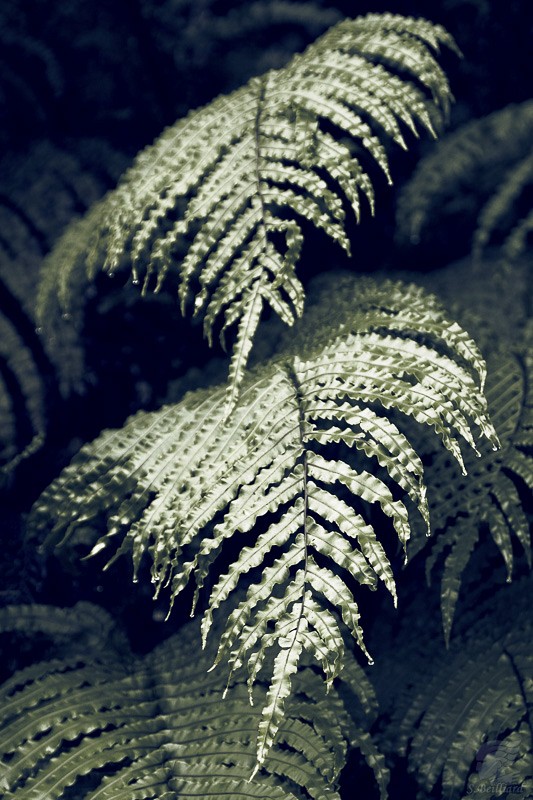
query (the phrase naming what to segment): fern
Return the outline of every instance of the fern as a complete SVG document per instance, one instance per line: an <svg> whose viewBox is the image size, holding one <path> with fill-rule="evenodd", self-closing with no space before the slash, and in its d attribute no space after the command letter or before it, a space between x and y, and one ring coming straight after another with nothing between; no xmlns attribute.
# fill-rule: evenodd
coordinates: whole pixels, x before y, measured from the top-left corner
<svg viewBox="0 0 533 800"><path fill-rule="evenodd" d="M428 580L438 564L440 571L443 627L448 642L461 586L472 556L483 543L485 531L489 533L506 566L507 578L511 580L515 555L524 553L527 563L531 564L530 522L527 510L533 487L531 371L531 328L528 324L528 262L503 265L499 259L483 261L483 271L468 258L424 278L424 285L433 290L457 320L473 334L487 360L486 394L491 418L501 442L501 448L497 453L484 446L480 458L472 458L469 452L465 453L466 480L443 448L430 446L433 442L419 441L413 431L412 441L423 457L428 486L431 526L437 535L428 543L422 526L415 525L415 534L408 549L411 558L420 552L425 559Z"/></svg>
<svg viewBox="0 0 533 800"><path fill-rule="evenodd" d="M442 451L434 455L431 465L427 469L427 479L431 489L430 513L434 529L438 534L430 555L425 562L428 577L438 561L444 556L441 594L443 622L446 638L448 642L459 592L462 574L479 540L482 526L486 525L505 563L508 582L513 572L513 535L520 544L531 567L530 525L520 497L520 489L522 482L529 492L533 491L533 462L529 452L533 444L533 404L531 394L531 363L524 352L521 356L503 352L488 362L488 376L486 394L492 419L503 447L497 453L486 451L476 463L466 454L467 480L459 476L447 457Z"/></svg>
<svg viewBox="0 0 533 800"><path fill-rule="evenodd" d="M71 273L86 269L92 276L101 268L111 273L125 263L131 264L134 284L142 278L145 292L155 279L156 291L179 259L179 292L183 311L192 293L195 314L204 313L204 329L210 340L217 326L223 341L227 330L237 328L231 366L228 411L236 400L255 332L266 304L290 326L302 312L305 292L295 272L304 238L303 221L316 227L350 252L344 222L348 204L359 219L362 196L373 210L374 191L367 161L376 163L390 182L388 161L382 142L384 134L405 148L402 127L416 134L419 127L434 132L433 119L449 109L450 95L446 78L432 54L443 43L453 48L454 43L443 29L425 21L391 15L372 15L339 23L283 70L270 72L226 97L222 97L166 130L154 145L143 152L117 189L91 211L90 220L79 230L76 247L60 246L49 260L40 300L40 316L45 320L49 299L58 292L67 307Z"/></svg>
<svg viewBox="0 0 533 800"><path fill-rule="evenodd" d="M533 167L531 144L533 132L533 101L528 101L521 104L511 105L480 119L469 122L443 139L418 165L412 178L400 194L397 210L397 232L399 240L417 243L423 235L431 233L429 226L434 225L436 216L445 212L458 214L472 213L472 206L477 206L477 222L473 240L473 253L477 261L500 227L506 232L503 237L503 254L506 258L519 256L526 249L527 237L533 226L533 219L530 204L525 201L525 208L520 209L519 201L532 181Z"/></svg>
<svg viewBox="0 0 533 800"><path fill-rule="evenodd" d="M124 158L99 140L83 140L67 151L47 141L39 141L22 157L9 156L0 162L0 181L3 187L0 200L0 462L6 471L41 445L60 401L58 387L64 397L81 384L82 359L79 341L72 340L71 329L59 315L50 326L48 339L45 343L35 321L35 287L43 257L50 249L72 217L98 199L124 166Z"/></svg>
<svg viewBox="0 0 533 800"><path fill-rule="evenodd" d="M257 754L259 769L274 739L302 652L309 651L322 667L329 686L340 670L344 650L338 622L328 607L335 607L369 661L352 586L385 584L395 601L396 589L390 560L365 509L377 508L380 529L387 519L404 549L410 534L409 506L427 521L427 506L420 459L391 416L393 411L433 428L454 458L463 463L457 435L476 448L471 423L496 447L496 438L477 384L484 381L484 364L474 344L458 325L448 322L434 299L413 286L351 279L348 275L303 320L301 330L279 354L247 380L234 412L227 418L223 406L225 386L189 394L179 404L133 417L123 430L105 433L83 451L42 496L31 516L34 529L52 526L51 541L67 541L77 527L106 518L107 532L92 552L122 541L118 553L131 549L136 576L143 553L150 552L156 592L168 585L172 602L194 576L199 593L225 542L232 540L238 550L228 569L214 580L202 624L204 645L215 612L251 572L247 596L229 615L214 664L228 659L232 672L247 663L251 685L261 670L267 651L273 647L277 654L259 728ZM361 456L362 469L352 465L350 451ZM331 327L330 308L339 310L335 329ZM341 458L327 448L337 443Z"/></svg>
<svg viewBox="0 0 533 800"><path fill-rule="evenodd" d="M478 219L478 225L474 236L473 255L478 260L499 226L505 226L506 219L513 211L513 205L516 205L521 196L533 183L533 147L528 154L509 170L495 193L483 208ZM533 230L533 208L529 208L515 223L507 233L503 246L503 257L508 258L515 258L526 250L528 234Z"/></svg>
<svg viewBox="0 0 533 800"><path fill-rule="evenodd" d="M443 799L454 800L477 794L491 799L512 794L528 797L533 789L533 734L531 712L533 699L531 638L533 633L530 607L531 579L524 579L502 589L484 605L477 604L461 617L462 636L453 642L448 653L435 650L427 640L423 645L424 652L414 661L410 632L420 633L411 615L406 618L392 657L392 664L410 663L409 684L402 686L394 672L386 677L387 683L394 679L396 690L396 707L381 744L408 758L409 769L415 773L420 790L418 797L427 797L440 784ZM419 620L423 613L416 603L412 610Z"/></svg>
<svg viewBox="0 0 533 800"><path fill-rule="evenodd" d="M108 614L90 604L79 603L71 610L44 606L14 607L0 611L0 630L44 631L63 657L55 656L16 673L0 688L1 700L0 749L2 760L0 784L10 798L64 797L121 799L198 796L230 799L242 797L339 799L336 787L350 741L366 752L386 797L387 770L367 731L353 724L336 689L326 697L321 683L309 668L302 669L297 678L298 695L292 704L267 762L251 784L247 780L253 765L253 739L258 711L249 705L245 685L232 680L225 703L221 703L224 679L207 673L208 654L190 659L196 645L190 631L183 630L143 658L134 658ZM375 713L373 692L363 672L352 667L351 673L365 686L369 719ZM265 689L259 682L254 689L255 705L260 705Z"/></svg>

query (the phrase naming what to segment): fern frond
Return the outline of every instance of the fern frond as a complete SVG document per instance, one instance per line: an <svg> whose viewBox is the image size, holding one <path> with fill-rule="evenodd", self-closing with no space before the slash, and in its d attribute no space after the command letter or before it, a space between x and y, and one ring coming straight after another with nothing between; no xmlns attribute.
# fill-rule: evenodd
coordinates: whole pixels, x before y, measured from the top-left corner
<svg viewBox="0 0 533 800"><path fill-rule="evenodd" d="M143 275L143 289L160 288L168 272L178 268L180 297L183 311L192 295L195 315L204 312L205 332L210 338L215 330L238 326L230 373L234 403L263 306L270 306L289 326L302 313L303 289L295 271L307 222L350 251L344 224L347 203L359 219L361 196L373 206L374 191L367 161L374 161L390 182L388 161L382 141L384 134L405 148L402 126L417 134L421 128L434 133L432 117L448 110L450 95L447 81L433 54L441 44L456 46L445 30L421 19L373 14L339 23L282 70L270 72L195 112L165 131L155 144L141 153L116 190L92 210L90 223L79 229L75 253L60 246L49 260L40 300L40 313L44 320L53 285L69 286L71 272L85 267L92 277L100 268L112 273L127 261L131 266L134 284Z"/></svg>
<svg viewBox="0 0 533 800"><path fill-rule="evenodd" d="M490 241L493 233L500 227L505 226L506 218L512 213L513 207L529 185L533 184L533 150L508 171L500 185L484 207L479 216L473 244L473 255L478 261ZM518 220L507 234L503 247L505 255L515 257L525 250L527 236L533 225L530 218L533 214L533 209L529 209L523 218Z"/></svg>
<svg viewBox="0 0 533 800"><path fill-rule="evenodd" d="M55 334L44 342L35 320L35 287L43 257L63 231L68 221L80 210L101 196L106 183L123 168L124 162L118 154L99 140L83 140L68 152L45 141L38 141L22 156L10 156L0 161L0 182L3 186L0 202L0 462L13 468L22 458L35 450L42 443L58 398L58 382L64 395L71 391L75 371L81 372L81 356L79 342L74 340L60 314L56 316L49 332Z"/></svg>
<svg viewBox="0 0 533 800"><path fill-rule="evenodd" d="M337 786L350 740L360 742L361 749L375 770L386 798L387 772L382 758L365 729L355 727L336 688L326 697L323 685L312 671L304 665L295 680L299 698L288 709L268 758L251 783L248 779L254 763L254 741L260 706L267 690L259 680L253 689L254 706L249 706L245 684L232 680L225 703L220 702L225 676L207 674L208 655L196 656L194 637L185 629L143 658L134 658L123 646L116 648L116 640L85 638L87 626L102 624L106 632L114 627L109 616L99 608L80 603L70 610L38 606L6 608L0 612L0 627L8 628L15 619L18 628L30 633L43 627L54 634L59 626L61 637L69 629L71 641L65 643L75 656L36 664L15 674L1 688L0 750L2 761L0 784L10 798L66 797L71 795L109 800L199 796L219 799L253 797L325 800L329 797L338 799Z"/></svg>
<svg viewBox="0 0 533 800"><path fill-rule="evenodd" d="M471 558L481 543L483 533L487 530L504 560L508 581L515 573L513 562L521 552L531 566L530 521L525 510L533 487L533 461L531 457L532 428L531 365L531 330L527 325L527 265L522 269L504 268L497 263L486 264L482 276L473 265L459 265L427 280L450 304L454 312L474 333L487 355L488 374L486 392L490 414L502 446L497 453L484 448L480 459L473 459L468 452L464 460L469 477L462 477L443 449L424 452L429 464L425 470L429 488L431 524L438 534L428 548L422 529L410 548L411 557L419 550L426 554L426 572L428 579L438 564L441 569L442 614L445 638L449 639L461 585ZM468 308L463 306L464 295L469 297Z"/></svg>
<svg viewBox="0 0 533 800"><path fill-rule="evenodd" d="M527 101L520 104L510 105L485 117L471 121L445 137L418 165L413 176L400 194L397 210L397 234L400 241L417 243L425 233L430 233L428 224L435 225L436 215L451 214L473 217L473 254L478 261L495 233L503 231L503 250L506 255L515 257L525 250L528 233L531 229L531 212L528 206L525 210L517 211L518 201L531 183L533 173L531 147L533 132L533 101Z"/></svg>
<svg viewBox="0 0 533 800"><path fill-rule="evenodd" d="M434 429L451 455L463 464L459 438L474 448L478 437L486 437L495 448L497 440L480 391L485 369L474 345L457 325L448 321L434 300L415 287L346 278L330 290L277 356L250 376L229 418L223 407L224 387L191 393L178 404L132 418L123 430L104 433L95 443L88 445L43 495L32 514L32 526L52 529L50 539L67 541L78 525L107 519L107 531L92 552L121 543L118 553L131 549L136 574L144 552L152 557L152 578L157 590L168 586L172 603L194 576L198 594L226 543L244 537L227 571L210 578L211 591L202 627L204 642L215 612L250 572L246 597L230 612L215 663L228 659L233 672L249 661L254 680L271 646L278 652L258 740L258 769L276 735L297 663L304 648L322 665L328 652L337 663L341 654L338 624L329 613L318 620L316 607L335 607L368 659L354 588L358 583L374 588L381 580L396 599L391 563L369 512L392 530L404 549L410 534L410 510L428 518L421 463L400 428L402 416ZM338 308L337 328L331 325L329 309ZM326 679L329 684L336 673L327 659Z"/></svg>
<svg viewBox="0 0 533 800"><path fill-rule="evenodd" d="M485 608L476 607L472 618L461 620L463 634L460 640L455 640L447 654L438 650L431 655L431 644L424 643L426 654L422 664L411 663L410 685L398 703L388 735L397 753L408 757L409 768L415 774L422 791L430 794L438 782L442 787L442 797L458 800L477 791L485 796L498 797L512 793L528 795L532 789L533 735L531 724L531 704L533 699L530 602L531 580L527 578L499 591ZM400 652L395 650L394 659L404 660L410 657L400 646ZM491 757L500 759L499 770L491 769Z"/></svg>

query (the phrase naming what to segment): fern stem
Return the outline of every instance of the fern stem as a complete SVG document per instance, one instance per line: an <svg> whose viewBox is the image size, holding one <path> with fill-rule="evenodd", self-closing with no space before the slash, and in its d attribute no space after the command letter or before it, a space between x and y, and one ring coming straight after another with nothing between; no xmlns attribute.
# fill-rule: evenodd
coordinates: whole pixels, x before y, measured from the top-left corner
<svg viewBox="0 0 533 800"><path fill-rule="evenodd" d="M257 100L257 109L254 121L255 166L255 173L257 188L257 196L259 200L261 211L261 225L263 234L265 249L268 241L267 232L266 211L264 195L261 186L261 179L260 164L262 160L261 149L260 144L262 111L266 93L266 78L262 77L259 82L259 88Z"/></svg>
<svg viewBox="0 0 533 800"><path fill-rule="evenodd" d="M304 611L306 582L308 565L308 526L307 522L308 516L308 456L305 443L306 439L305 422L302 393L299 381L293 365L289 363L287 367L288 376L293 387L298 407L298 416L299 438L302 452L304 495L303 512L304 562L302 608L298 620L298 627Z"/></svg>
<svg viewBox="0 0 533 800"><path fill-rule="evenodd" d="M301 603L296 622L292 631L292 638L289 645L284 648L279 652L284 654L285 662L282 669L284 673L294 647L297 645L305 613L305 607L308 561L308 466L307 453L305 445L305 421L302 396L298 379L293 365L289 362L287 366L287 375L293 387L298 408L299 438L302 452L297 460L303 464L303 524L302 528L304 541L303 554L304 563L302 585ZM271 711L266 733L263 732L258 739L257 760L249 779L249 782L253 780L264 762L266 753L270 749L272 742L265 748L268 732L274 717L274 711ZM279 684L276 691L276 695L271 701L271 707L275 710L279 702L281 690L281 684Z"/></svg>
<svg viewBox="0 0 533 800"><path fill-rule="evenodd" d="M526 721L529 728L531 741L533 745L533 720L527 694L525 690L521 674L510 651L505 646L502 651L509 661L519 687L520 693L522 697L525 710Z"/></svg>

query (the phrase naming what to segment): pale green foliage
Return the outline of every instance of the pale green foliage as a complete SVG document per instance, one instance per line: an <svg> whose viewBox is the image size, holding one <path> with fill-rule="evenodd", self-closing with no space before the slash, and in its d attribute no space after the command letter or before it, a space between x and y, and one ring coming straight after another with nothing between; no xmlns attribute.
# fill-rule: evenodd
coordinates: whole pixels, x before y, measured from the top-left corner
<svg viewBox="0 0 533 800"><path fill-rule="evenodd" d="M405 148L403 131L434 130L434 122L447 112L451 96L445 76L434 57L441 43L453 48L454 42L442 28L421 19L373 14L339 23L284 68L251 80L246 86L194 112L165 131L155 144L141 153L116 190L92 210L89 223L78 229L76 243L61 244L48 262L40 299L40 314L45 321L49 300L58 292L67 306L72 273L87 270L91 276L101 269L111 272L128 263L136 283L143 277L144 291L153 283L158 290L170 269L177 269L182 310L193 295L195 313L203 312L205 332L210 339L217 328L223 340L227 329L237 327L230 371L229 409L234 404L263 308L268 305L289 326L303 312L304 292L295 270L303 243L306 223L321 230L350 252L344 222L348 206L359 220L362 197L373 210L374 194L369 163L373 162L391 182L384 142L387 136Z"/></svg>
<svg viewBox="0 0 533 800"><path fill-rule="evenodd" d="M272 646L277 653L259 727L257 749L258 767L263 763L283 717L285 700L302 653L306 649L323 668L328 687L341 670L344 648L335 608L367 657L354 588L358 583L374 589L381 580L397 602L392 566L378 534L389 526L405 549L411 530L410 513L428 520L422 463L400 426L405 417L434 430L453 457L463 464L459 439L476 449L475 439L485 436L494 448L497 442L480 389L486 369L476 346L458 325L447 320L435 300L416 287L344 276L309 312L284 349L247 378L237 405L228 418L224 408L225 386L190 393L178 404L134 416L122 430L105 432L82 452L42 496L31 516L33 528L52 527L51 540L66 540L81 525L106 519L107 532L93 551L121 543L118 553L131 550L136 574L144 552L150 553L155 591L168 586L172 602L194 576L198 593L208 578L211 589L202 624L204 643L215 612L241 584L249 586L246 597L229 613L215 662L228 661L232 672L247 664L251 686L255 681ZM229 539L237 549L227 570L213 575L212 567Z"/></svg>
<svg viewBox="0 0 533 800"><path fill-rule="evenodd" d="M533 629L531 611L531 579L527 578L503 588L484 605L477 604L461 618L462 638L454 640L448 654L435 650L429 641L417 643L425 652L416 664L410 651L408 624L413 625L413 618L407 619L402 632L404 639L394 654L395 662L411 664L408 686L396 684L396 708L386 735L387 745L408 759L409 769L414 772L420 789L418 798L426 798L438 782L442 787L442 797L448 800L479 796L495 799L504 796L530 797L533 787L533 745L531 721L531 708L533 700L533 654L531 648ZM398 680L393 668L390 680Z"/></svg>
<svg viewBox="0 0 533 800"><path fill-rule="evenodd" d="M231 680L226 701L221 702L225 676L208 674L209 653L198 656L196 637L185 629L142 658L136 658L106 612L89 604L81 603L68 610L46 606L12 607L0 611L0 630L42 631L56 643L60 655L18 671L0 689L0 786L6 798L29 800L39 798L86 797L92 800L142 800L173 797L198 797L229 800L246 798L338 800L337 782L350 743L360 747L385 792L388 775L382 758L365 728L354 725L336 689L326 696L323 684L310 668L303 667L295 680L298 695L290 705L269 757L253 781L247 782L254 765L253 741L266 688L258 680L253 691L255 706L250 706L244 682ZM357 681L363 683L368 703L361 715L369 725L375 714L375 698L363 671L357 670Z"/></svg>
<svg viewBox="0 0 533 800"><path fill-rule="evenodd" d="M533 227L533 213L531 209L519 212L514 207L533 179L533 100L510 105L485 117L471 121L448 135L420 161L411 180L406 184L399 197L397 213L397 234L399 239L416 243L435 221L436 215L441 215L447 210L458 214L471 212L471 205L476 206L477 220L473 241L473 251L477 260L497 233L503 240L503 252L506 257L515 257L525 250L528 236Z"/></svg>

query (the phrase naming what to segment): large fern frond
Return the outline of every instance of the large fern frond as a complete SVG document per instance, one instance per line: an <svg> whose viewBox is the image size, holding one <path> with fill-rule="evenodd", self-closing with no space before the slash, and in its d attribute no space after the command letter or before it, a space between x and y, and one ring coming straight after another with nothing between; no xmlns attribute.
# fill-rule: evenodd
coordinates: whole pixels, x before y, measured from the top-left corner
<svg viewBox="0 0 533 800"><path fill-rule="evenodd" d="M442 28L420 19L373 14L339 23L282 70L270 72L195 112L165 131L155 144L141 153L117 189L91 212L90 222L79 230L75 247L60 247L49 261L39 307L44 320L50 294L58 290L68 304L69 272L80 270L113 272L126 262L132 268L133 281L159 289L168 272L176 265L180 283L179 292L183 310L192 294L195 313L203 312L205 331L210 339L217 327L223 340L227 329L237 327L230 372L229 408L235 400L263 308L268 305L290 326L303 310L304 291L295 271L304 237L304 222L318 228L350 252L344 222L348 205L359 219L363 197L373 209L374 193L369 163L374 162L390 182L389 166L383 143L386 136L405 148L403 129L416 134L420 127L434 133L433 120L449 108L450 94L446 79L433 54L441 43L453 48L453 41Z"/></svg>
<svg viewBox="0 0 533 800"><path fill-rule="evenodd" d="M260 767L274 739L301 654L307 649L323 668L329 685L341 669L343 646L337 619L327 609L334 607L368 659L354 589L358 583L374 589L381 580L396 599L392 565L377 532L387 523L404 549L410 534L410 513L418 511L427 524L427 507L421 461L401 429L402 415L434 429L451 455L463 464L458 437L473 447L479 433L496 446L496 438L479 388L484 379L484 364L475 345L458 325L448 321L434 299L415 287L345 277L311 312L283 352L248 378L236 407L228 419L223 407L225 386L189 394L179 403L155 413L136 415L121 431L108 431L86 448L42 496L33 513L32 524L38 528L52 527L51 540L66 540L79 525L106 519L107 532L92 552L122 542L118 552L131 550L136 575L144 552L150 552L156 592L168 585L172 602L194 576L198 593L209 577L211 591L202 624L204 643L215 612L241 583L249 584L246 598L229 614L215 663L227 658L233 671L247 663L252 684L272 646L277 653L259 729L257 752ZM228 539L237 549L227 570L213 578L211 568ZM330 308L338 308L337 324L331 325ZM375 509L376 523L371 522L370 508Z"/></svg>
<svg viewBox="0 0 533 800"><path fill-rule="evenodd" d="M254 740L259 710L266 688L258 681L253 692L255 706L249 704L245 684L232 680L225 703L221 701L225 676L207 674L209 654L197 656L195 638L185 629L143 658L134 658L106 612L89 604L80 603L69 610L46 606L12 607L0 611L0 630L44 631L62 654L16 672L0 689L0 785L8 797L19 800L41 797L60 798L72 796L116 800L140 798L199 797L229 800L240 798L338 799L337 784L350 742L368 753L379 783L386 786L387 770L367 731L354 725L337 690L326 696L323 685L309 667L301 670L296 680L298 695L288 709L287 716L264 767L251 783L248 779L254 763ZM370 702L365 712L372 718L373 692L361 669L357 671L357 681L364 682Z"/></svg>

